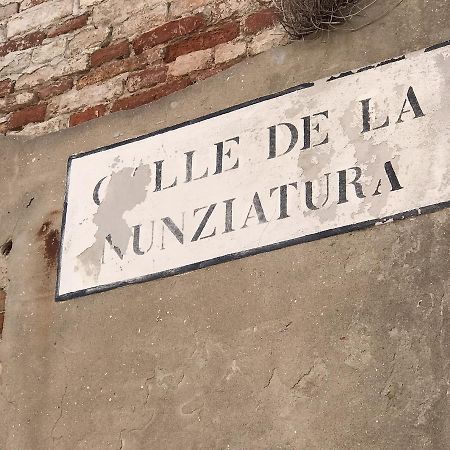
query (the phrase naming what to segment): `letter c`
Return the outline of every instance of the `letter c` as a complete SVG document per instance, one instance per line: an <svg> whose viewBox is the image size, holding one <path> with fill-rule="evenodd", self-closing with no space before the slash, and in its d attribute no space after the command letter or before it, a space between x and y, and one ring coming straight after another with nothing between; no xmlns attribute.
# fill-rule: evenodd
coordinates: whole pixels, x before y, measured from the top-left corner
<svg viewBox="0 0 450 450"><path fill-rule="evenodd" d="M100 189L103 182L107 177L106 176L99 180L99 181L96 185L93 192L93 200L95 204L99 206L100 205L99 192Z"/></svg>

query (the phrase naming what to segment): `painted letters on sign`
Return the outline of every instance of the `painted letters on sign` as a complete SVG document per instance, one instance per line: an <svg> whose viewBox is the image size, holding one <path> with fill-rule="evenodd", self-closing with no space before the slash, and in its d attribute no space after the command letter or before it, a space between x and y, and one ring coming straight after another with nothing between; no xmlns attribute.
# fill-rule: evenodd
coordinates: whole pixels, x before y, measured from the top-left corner
<svg viewBox="0 0 450 450"><path fill-rule="evenodd" d="M126 284L175 274L221 262L433 210L450 205L450 46L443 44L408 56L294 88L139 138L70 158L56 299L62 300Z"/></svg>

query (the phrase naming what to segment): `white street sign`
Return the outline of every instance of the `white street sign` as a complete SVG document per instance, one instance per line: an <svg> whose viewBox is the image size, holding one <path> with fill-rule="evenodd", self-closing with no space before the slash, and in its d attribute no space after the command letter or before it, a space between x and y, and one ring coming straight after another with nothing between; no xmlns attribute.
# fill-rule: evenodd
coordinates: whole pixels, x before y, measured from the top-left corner
<svg viewBox="0 0 450 450"><path fill-rule="evenodd" d="M291 89L119 144L72 156L69 161L67 188L58 276L57 301L129 284L176 274L218 263L442 208L450 205L450 45L441 45L390 61Z"/></svg>

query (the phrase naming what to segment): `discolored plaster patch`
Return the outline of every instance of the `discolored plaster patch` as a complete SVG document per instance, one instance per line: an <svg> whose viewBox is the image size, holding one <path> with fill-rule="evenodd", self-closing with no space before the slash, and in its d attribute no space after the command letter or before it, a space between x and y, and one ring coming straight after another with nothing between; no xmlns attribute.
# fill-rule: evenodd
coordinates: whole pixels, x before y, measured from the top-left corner
<svg viewBox="0 0 450 450"><path fill-rule="evenodd" d="M38 233L39 236L43 239L44 245L44 255L46 260L49 267L55 266L58 253L59 244L60 240L60 234L59 230L52 229L52 223L48 221L43 224Z"/></svg>
<svg viewBox="0 0 450 450"><path fill-rule="evenodd" d="M57 259L59 251L60 239L60 231L56 228L52 218L58 213L58 211L54 211L49 214L48 219L44 222L40 228L37 233L37 238L42 241L43 245L44 255L48 268L52 268L56 266Z"/></svg>

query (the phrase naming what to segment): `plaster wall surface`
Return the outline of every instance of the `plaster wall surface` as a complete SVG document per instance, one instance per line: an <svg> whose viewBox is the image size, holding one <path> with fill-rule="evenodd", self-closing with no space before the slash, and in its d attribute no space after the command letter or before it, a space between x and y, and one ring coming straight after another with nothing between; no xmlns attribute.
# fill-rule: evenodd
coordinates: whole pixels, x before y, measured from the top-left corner
<svg viewBox="0 0 450 450"><path fill-rule="evenodd" d="M8 137L1 139L0 166L1 198L0 244L12 240L11 252L0 256L0 281L6 293L5 321L0 348L0 448L9 450L48 449L379 449L447 449L450 436L448 390L449 380L449 254L450 214L447 210L218 265L201 270L60 303L54 303L57 255L68 156L153 131L304 82L401 55L450 39L450 12L444 0L402 2L387 15L379 16L388 1L371 10L374 23L352 32L339 32L268 51L225 72L143 108L107 116L84 125L34 139Z"/></svg>

